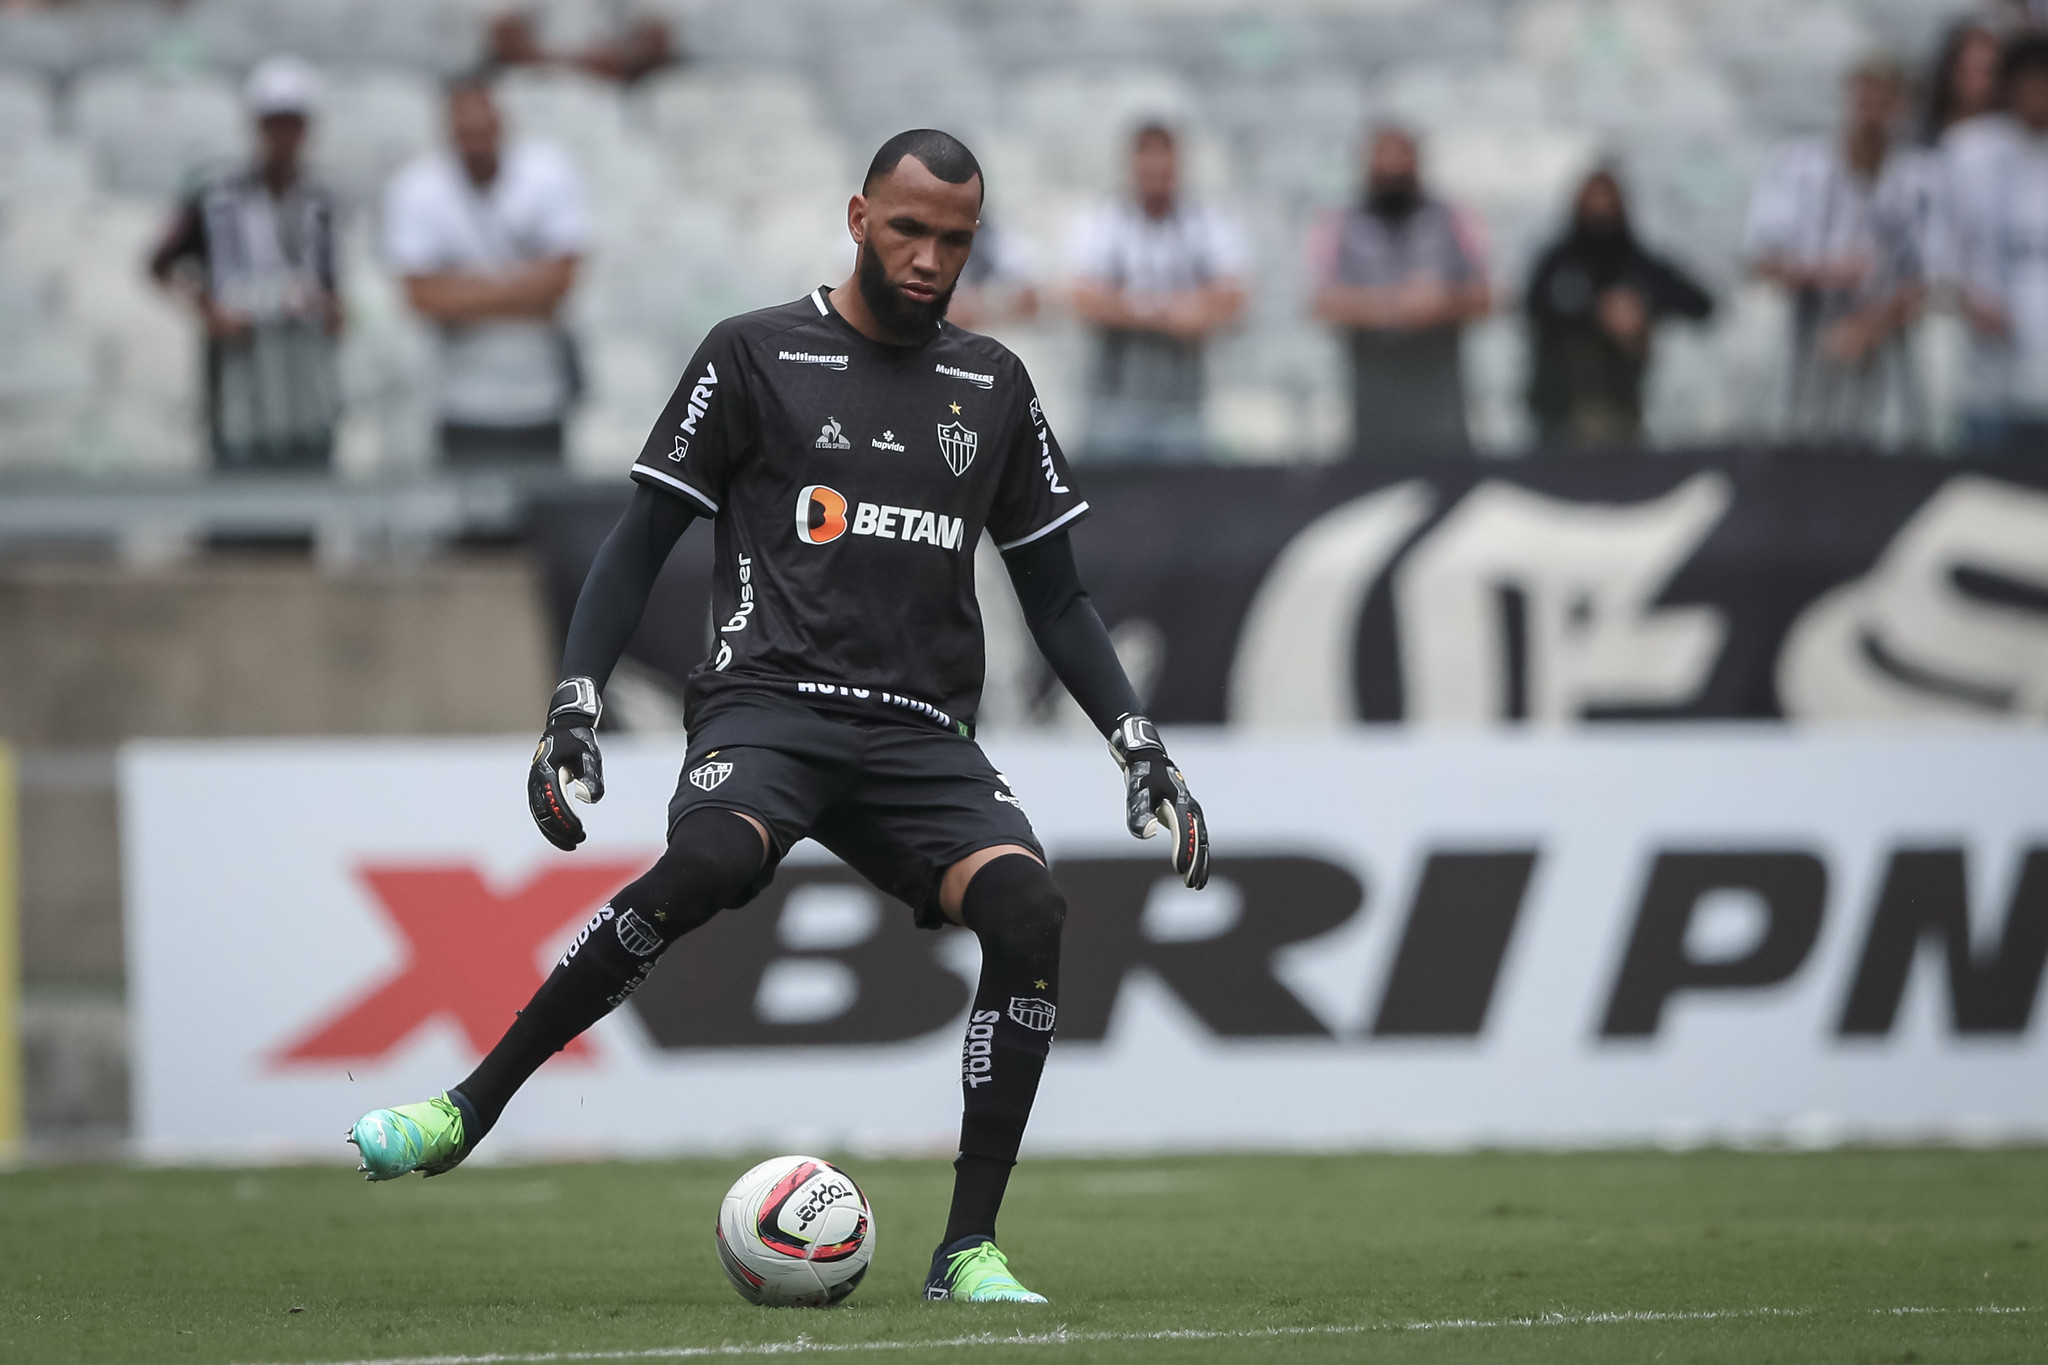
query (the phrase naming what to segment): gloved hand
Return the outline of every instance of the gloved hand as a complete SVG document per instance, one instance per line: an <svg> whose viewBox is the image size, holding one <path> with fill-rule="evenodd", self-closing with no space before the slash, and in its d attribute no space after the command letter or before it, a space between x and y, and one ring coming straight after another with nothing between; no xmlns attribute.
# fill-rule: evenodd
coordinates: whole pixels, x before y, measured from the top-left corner
<svg viewBox="0 0 2048 1365"><path fill-rule="evenodd" d="M1207 884L1209 868L1209 835L1201 809L1189 791L1182 774L1170 761L1153 722L1140 714L1121 717L1108 742L1126 778L1126 823L1134 837L1147 838L1168 827L1174 836L1173 867L1190 889L1200 889Z"/></svg>
<svg viewBox="0 0 2048 1365"><path fill-rule="evenodd" d="M595 683L588 677L567 678L555 689L546 726L534 756L527 783L530 812L544 837L563 851L574 850L585 838L583 825L566 798L570 792L587 804L603 799L603 783L601 759L594 734L603 707Z"/></svg>

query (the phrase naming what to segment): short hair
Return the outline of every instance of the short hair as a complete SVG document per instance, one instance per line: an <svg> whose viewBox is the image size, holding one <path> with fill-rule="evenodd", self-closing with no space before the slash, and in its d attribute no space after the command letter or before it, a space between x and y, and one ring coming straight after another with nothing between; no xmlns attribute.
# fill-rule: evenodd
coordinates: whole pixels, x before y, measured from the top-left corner
<svg viewBox="0 0 2048 1365"><path fill-rule="evenodd" d="M1884 50L1877 50L1865 54L1850 68L1849 77L1852 81L1872 81L1905 87L1910 84L1911 78L1903 61L1894 53Z"/></svg>
<svg viewBox="0 0 2048 1365"><path fill-rule="evenodd" d="M870 194L875 184L893 171L907 155L916 160L941 181L951 184L963 184L981 177L985 194L985 178L977 159L965 144L947 132L929 128L904 131L890 138L876 152L863 180L862 195Z"/></svg>
<svg viewBox="0 0 2048 1365"><path fill-rule="evenodd" d="M1170 148L1176 147L1178 139L1174 129L1164 121L1153 119L1142 123L1134 129L1131 139L1131 147L1135 150L1154 140L1162 141Z"/></svg>
<svg viewBox="0 0 2048 1365"><path fill-rule="evenodd" d="M2001 67L2001 80L2008 83L2024 73L2048 70L2048 35L2028 34L2012 39L2004 52Z"/></svg>

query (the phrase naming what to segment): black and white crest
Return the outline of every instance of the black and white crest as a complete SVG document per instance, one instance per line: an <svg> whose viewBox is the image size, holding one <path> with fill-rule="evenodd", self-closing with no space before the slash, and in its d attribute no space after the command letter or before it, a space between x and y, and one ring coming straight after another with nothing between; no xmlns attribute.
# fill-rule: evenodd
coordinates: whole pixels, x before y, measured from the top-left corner
<svg viewBox="0 0 2048 1365"><path fill-rule="evenodd" d="M713 790L721 784L731 775L734 765L730 762L706 762L689 773L689 781L696 787L705 791Z"/></svg>
<svg viewBox="0 0 2048 1365"><path fill-rule="evenodd" d="M1039 998L1027 998L1017 997L1010 1000L1008 1008L1009 1017L1019 1024L1034 1031L1049 1032L1054 1028L1056 1017L1056 1007L1049 1001Z"/></svg>
<svg viewBox="0 0 2048 1365"><path fill-rule="evenodd" d="M975 457L978 444L978 433L965 427L956 420L949 424L942 424L937 429L941 451L950 469L956 477L964 474L971 465Z"/></svg>
<svg viewBox="0 0 2048 1365"><path fill-rule="evenodd" d="M650 957L660 952L664 941L657 932L633 910L627 909L613 921L619 942L630 952L639 957Z"/></svg>

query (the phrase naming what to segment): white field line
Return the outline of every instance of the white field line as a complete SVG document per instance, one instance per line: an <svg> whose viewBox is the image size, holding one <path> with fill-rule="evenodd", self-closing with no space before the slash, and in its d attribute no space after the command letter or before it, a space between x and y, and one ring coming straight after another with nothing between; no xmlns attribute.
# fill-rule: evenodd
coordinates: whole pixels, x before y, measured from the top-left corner
<svg viewBox="0 0 2048 1365"><path fill-rule="evenodd" d="M1006 1335L976 1334L944 1339L839 1343L815 1341L803 1335L786 1342L664 1347L636 1350L505 1353L368 1358L319 1365L549 1365L553 1362L622 1361L856 1353L1000 1347L1061 1346L1075 1344L1242 1340L1246 1341L1404 1331L1416 1332L1586 1326L1632 1323L1681 1323L1806 1316L1809 1309L1758 1308L1754 1309L1681 1312L1625 1311L1578 1314L1552 1313L1538 1316L1492 1319L1441 1319L1392 1323L1229 1330L1169 1330L1153 1332L1086 1332L1060 1328L1046 1333ZM1966 1309L1907 1307L1870 1310L1880 1315L2025 1314L2035 1310L2025 1307L1984 1306Z"/></svg>

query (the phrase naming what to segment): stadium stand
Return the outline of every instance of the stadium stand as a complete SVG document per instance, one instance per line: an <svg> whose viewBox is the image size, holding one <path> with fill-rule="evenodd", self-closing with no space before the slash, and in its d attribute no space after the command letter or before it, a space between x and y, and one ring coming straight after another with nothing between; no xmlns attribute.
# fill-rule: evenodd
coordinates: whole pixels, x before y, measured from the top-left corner
<svg viewBox="0 0 2048 1365"><path fill-rule="evenodd" d="M1298 0L1239 11L1167 0L1118 5L1035 0L931 6L900 0L651 0L639 7L671 23L686 61L627 87L557 70L508 73L502 93L515 128L566 145L589 182L600 240L573 306L592 380L571 446L579 469L618 468L696 340L717 316L791 296L846 266L837 213L869 147L898 128L926 122L960 130L990 169L992 206L1050 270L1078 206L1112 187L1133 121L1164 116L1183 129L1193 187L1236 205L1253 236L1259 286L1247 326L1212 351L1214 425L1233 459L1329 458L1345 446L1343 373L1333 338L1306 317L1302 241L1314 212L1356 194L1357 145L1371 121L1396 119L1422 132L1434 181L1484 223L1501 299L1512 299L1578 175L1598 157L1621 165L1644 233L1707 280L1724 305L1705 329L1672 328L1650 380L1649 438L1660 446L1770 437L1782 324L1777 301L1743 280L1736 251L1751 181L1777 141L1832 126L1843 68L1879 46L1923 58L1964 5L1913 0L1393 0L1339 7ZM316 135L315 164L351 201L345 473L405 472L425 466L421 339L368 248L382 178L437 135L437 80L480 59L492 0L200 0L186 7L95 2L0 14L0 460L2 469L197 468L189 431L198 375L174 309L132 280L152 222L194 172L242 151L234 81L265 52L295 51L329 72L331 106ZM1528 443L1523 322L1504 310L1467 335L1472 429L1481 448L1508 452ZM1055 420L1079 430L1081 330L1056 310L1005 335L1035 369ZM1955 367L1956 330L1936 320L1918 343L1936 394ZM597 11L587 0L539 4L550 31L575 36Z"/></svg>

